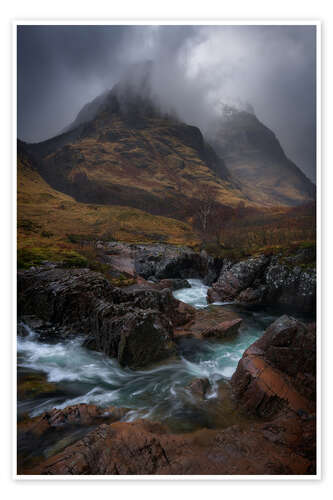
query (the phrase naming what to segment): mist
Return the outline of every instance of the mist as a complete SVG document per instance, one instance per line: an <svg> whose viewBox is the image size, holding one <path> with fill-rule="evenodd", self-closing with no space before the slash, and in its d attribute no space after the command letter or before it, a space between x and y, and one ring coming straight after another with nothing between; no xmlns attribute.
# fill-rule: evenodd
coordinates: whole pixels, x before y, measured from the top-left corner
<svg viewBox="0 0 333 500"><path fill-rule="evenodd" d="M173 113L186 122L198 126L205 133L211 122L222 113L222 102L246 109L251 105L257 117L275 132L287 154L311 179L315 179L316 151L316 27L310 26L176 26L18 26L18 137L28 142L37 142L55 135L75 119L76 115L85 104L112 87L127 74L130 66L151 60L150 89L153 99L162 110ZM135 74L130 75L135 82Z"/></svg>

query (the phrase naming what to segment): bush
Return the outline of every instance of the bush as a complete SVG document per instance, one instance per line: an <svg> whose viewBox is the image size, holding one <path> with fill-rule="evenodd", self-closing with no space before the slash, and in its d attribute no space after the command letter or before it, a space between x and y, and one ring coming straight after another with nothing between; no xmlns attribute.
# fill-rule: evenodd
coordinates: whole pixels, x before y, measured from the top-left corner
<svg viewBox="0 0 333 500"><path fill-rule="evenodd" d="M73 251L74 252L68 252L62 262L63 266L67 268L83 268L88 267L88 261L86 258L79 254Z"/></svg>
<svg viewBox="0 0 333 500"><path fill-rule="evenodd" d="M22 248L17 251L17 267L20 268L26 269L34 265L40 265L43 261L48 259L50 255L46 249L42 248Z"/></svg>

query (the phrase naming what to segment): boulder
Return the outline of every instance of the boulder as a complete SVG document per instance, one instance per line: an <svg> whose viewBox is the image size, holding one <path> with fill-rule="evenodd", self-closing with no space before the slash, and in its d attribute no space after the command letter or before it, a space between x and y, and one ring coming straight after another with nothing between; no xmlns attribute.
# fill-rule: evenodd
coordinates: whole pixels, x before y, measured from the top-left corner
<svg viewBox="0 0 333 500"><path fill-rule="evenodd" d="M256 280L261 276L270 259L264 255L257 258L251 258L237 263L233 263L229 261L224 262L220 275L216 283L212 285L213 290L208 295L209 300L211 301L213 297L218 300L226 301L235 300L241 292L247 288Z"/></svg>
<svg viewBox="0 0 333 500"><path fill-rule="evenodd" d="M264 284L266 288L264 296L265 303L276 303L282 306L293 307L298 310L305 312L314 312L316 307L316 271L313 267L305 270L298 266L292 267L280 263L273 258L265 273L265 282Z"/></svg>
<svg viewBox="0 0 333 500"><path fill-rule="evenodd" d="M169 245L158 245L136 245L135 258L134 264L137 274L147 279L153 276L159 280L174 278L180 279L204 276L206 260L202 258L200 254L187 247L180 247Z"/></svg>
<svg viewBox="0 0 333 500"><path fill-rule="evenodd" d="M29 323L29 317L42 339L51 339L60 336L84 334L87 336L85 343L87 347L98 350L116 359L124 366L141 367L169 356L174 353L173 336L173 327L187 323L194 314L193 308L182 303L173 297L170 289L157 290L143 285L120 288L115 287L99 273L86 269L39 268L34 271L19 271L18 276L18 315Z"/></svg>
<svg viewBox="0 0 333 500"><path fill-rule="evenodd" d="M208 291L207 296L208 302L225 301L235 301L240 303L262 305L270 305L296 309L307 313L314 313L316 305L316 270L310 267L304 269L298 265L297 254L294 258L284 259L278 256L262 256L248 259L235 263L226 260L223 264L219 278Z"/></svg>
<svg viewBox="0 0 333 500"><path fill-rule="evenodd" d="M260 416L275 415L284 405L296 412L310 414L315 411L316 387L316 338L314 325L307 325L289 316L284 315L274 322L266 331L263 336L248 348L243 355L231 380L234 394L246 411Z"/></svg>
<svg viewBox="0 0 333 500"><path fill-rule="evenodd" d="M102 314L99 315L99 322L93 333L85 340L84 345L88 348L102 352L111 357L117 358L119 363L123 366L129 366L133 368L139 368L168 357L175 353L175 347L172 341L172 323L163 315L159 311L151 309L131 311L119 317L110 317L108 309L104 309Z"/></svg>
<svg viewBox="0 0 333 500"><path fill-rule="evenodd" d="M217 330L220 325L224 325L228 331L228 326L233 327L233 322L237 320L234 329L238 330L240 323L240 319L235 312L226 308L212 306L202 309L191 311L191 316L189 313L189 321L185 324L174 328L174 337L178 338L187 337L193 337L199 339L204 338L204 332L212 332L212 336L219 335ZM179 307L184 307L182 302ZM222 335L223 326L221 328L221 333Z"/></svg>

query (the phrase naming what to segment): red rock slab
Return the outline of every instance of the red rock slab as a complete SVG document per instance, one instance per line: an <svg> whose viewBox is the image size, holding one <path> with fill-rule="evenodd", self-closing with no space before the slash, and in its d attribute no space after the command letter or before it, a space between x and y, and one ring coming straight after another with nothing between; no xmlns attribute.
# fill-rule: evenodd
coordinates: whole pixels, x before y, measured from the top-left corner
<svg viewBox="0 0 333 500"><path fill-rule="evenodd" d="M204 429L190 434L169 434L163 426L146 421L138 421L130 423L120 422L109 425L103 424L79 441L25 473L30 474L65 475L131 475L135 474L194 475L274 474L281 475L313 474L315 470L313 449L304 444L309 434L313 444L312 435L314 431L309 428L304 432L303 422L294 414L288 414L268 423L254 424L244 428L237 425L221 431Z"/></svg>
<svg viewBox="0 0 333 500"><path fill-rule="evenodd" d="M262 416L275 410L279 401L284 403L290 408L296 412L302 410L311 413L315 410L314 402L307 399L296 390L290 377L284 373L276 369L267 362L262 355L263 353L257 349L253 344L244 354L239 363L237 369L232 378L232 382L235 392L244 408L249 411L253 411Z"/></svg>
<svg viewBox="0 0 333 500"><path fill-rule="evenodd" d="M241 318L235 318L235 319L227 321L222 322L201 332L201 336L205 338L210 337L220 338L224 338L229 337L238 333L242 320Z"/></svg>
<svg viewBox="0 0 333 500"><path fill-rule="evenodd" d="M88 426L94 424L98 424L103 421L112 422L121 419L129 410L125 408L121 408L113 407L103 408L90 404L86 404L82 403L64 408L65 409L57 409L55 408L38 416L24 420L18 423L18 432L23 433L27 433L28 432L38 437L42 435L47 431L53 428L75 424L75 425Z"/></svg>
<svg viewBox="0 0 333 500"><path fill-rule="evenodd" d="M230 324L237 319L239 321L236 313L226 308L210 306L210 308L199 310L194 310L192 320L183 326L174 329L174 338L185 336L201 339L203 338L203 332L218 329L220 325L230 323Z"/></svg>

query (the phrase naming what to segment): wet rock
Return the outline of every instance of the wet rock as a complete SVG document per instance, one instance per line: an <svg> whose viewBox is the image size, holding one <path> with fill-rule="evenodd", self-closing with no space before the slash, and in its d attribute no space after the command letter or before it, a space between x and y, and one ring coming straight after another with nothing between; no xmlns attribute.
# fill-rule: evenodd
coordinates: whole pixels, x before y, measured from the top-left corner
<svg viewBox="0 0 333 500"><path fill-rule="evenodd" d="M263 336L245 351L231 380L234 393L243 406L248 412L255 413L260 416L275 415L284 405L296 412L306 412L313 413L315 409L316 385L316 339L314 325L307 325L289 316L284 315L274 322L266 331Z"/></svg>
<svg viewBox="0 0 333 500"><path fill-rule="evenodd" d="M92 430L103 423L110 423L121 420L129 410L125 408L118 408L114 407L102 408L88 404L80 404L60 409L53 409L38 416L32 418L28 417L22 418L18 421L17 432L18 460L18 473L27 466L35 461L37 457L44 457L44 459L58 453L68 446L77 441Z"/></svg>
<svg viewBox="0 0 333 500"><path fill-rule="evenodd" d="M34 329L44 338L51 338L59 334L63 336L84 334L88 337L85 343L87 347L98 350L118 359L121 364L134 367L143 366L162 359L174 353L173 338L173 327L187 323L193 315L193 309L175 299L169 289L158 290L140 285L122 288L113 287L101 274L87 269L52 269L40 267L35 271L23 271L18 273L18 310L19 318L27 318L32 315L41 322Z"/></svg>
<svg viewBox="0 0 333 500"><path fill-rule="evenodd" d="M222 322L214 326L210 327L205 330L201 332L202 337L206 338L209 337L222 338L226 338L234 335L238 333L242 320L241 318L235 318L235 319L227 321Z"/></svg>
<svg viewBox="0 0 333 500"><path fill-rule="evenodd" d="M210 383L208 379L197 378L192 381L188 384L187 389L197 398L204 399L207 392L209 391L210 387Z"/></svg>
<svg viewBox="0 0 333 500"><path fill-rule="evenodd" d="M18 430L22 437L22 433L30 433L37 437L51 430L61 427L77 425L82 426L90 426L94 424L100 424L103 422L113 422L119 420L124 417L129 410L125 408L110 407L104 408L89 404L76 404L78 405L69 406L63 409L53 409L38 416L31 418L27 418L18 424Z"/></svg>

